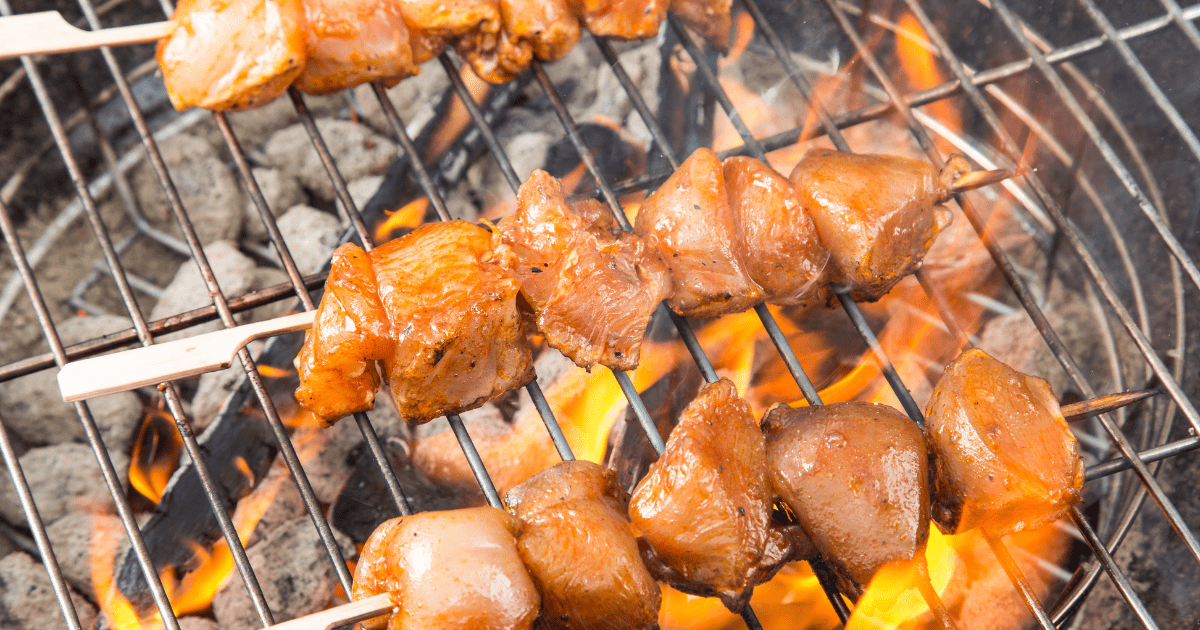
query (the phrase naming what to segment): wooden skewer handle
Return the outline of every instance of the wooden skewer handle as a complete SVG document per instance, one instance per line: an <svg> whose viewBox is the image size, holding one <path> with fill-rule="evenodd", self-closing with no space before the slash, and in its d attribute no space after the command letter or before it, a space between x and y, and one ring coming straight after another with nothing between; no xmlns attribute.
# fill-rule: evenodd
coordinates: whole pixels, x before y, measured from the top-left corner
<svg viewBox="0 0 1200 630"><path fill-rule="evenodd" d="M64 401L74 402L204 373L229 367L239 350L253 340L295 331L311 328L315 311L310 311L178 340L92 358L67 364L60 370L57 378Z"/></svg>
<svg viewBox="0 0 1200 630"><path fill-rule="evenodd" d="M172 22L160 22L91 31L82 30L70 24L57 11L47 11L0 18L0 60L25 55L59 53L91 49L103 46L116 46L157 41L167 35L172 27Z"/></svg>
<svg viewBox="0 0 1200 630"><path fill-rule="evenodd" d="M270 626L265 630L327 630L384 614L391 610L394 606L388 594L384 593L361 600L352 602L327 610Z"/></svg>

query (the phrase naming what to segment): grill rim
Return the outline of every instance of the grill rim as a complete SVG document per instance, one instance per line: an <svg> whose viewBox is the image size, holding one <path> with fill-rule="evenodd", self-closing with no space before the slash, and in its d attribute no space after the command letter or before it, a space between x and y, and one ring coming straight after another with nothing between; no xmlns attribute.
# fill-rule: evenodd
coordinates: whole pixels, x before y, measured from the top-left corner
<svg viewBox="0 0 1200 630"><path fill-rule="evenodd" d="M963 87L958 88L963 90L973 99L976 95L984 106L988 106L981 96L978 96L977 89L972 97L972 87L985 84L980 77L988 72L999 75L996 68L967 78L961 71L958 74L959 81L952 82L915 94L911 94L907 96L902 96L894 88L889 91L889 96L893 102L881 105L873 106L876 111L869 115L865 110L857 114L859 117L868 116L864 119L873 119L885 114L894 107L908 113L908 121L911 129L920 136L925 134L923 126L913 118L908 103L919 104L922 98L929 98L930 100L924 102L932 102L932 100L946 97L956 93L955 85L961 85ZM370 233L366 231L363 222L345 188L345 180L340 175L327 150L323 151L323 140L322 140L310 112L305 107L303 98L295 91L288 91L302 122L308 130L319 155L320 155L331 178L343 207L338 208L349 215L350 220L362 235L365 245L369 241ZM1069 364L1073 365L1073 359L1071 358L1070 354L1061 346L1061 341L1056 344L1052 339L1056 339L1053 330L1045 323L1044 317L1035 317L1034 312L1041 313L1032 295L1024 284L1023 279L1013 271L1010 262L1007 268L1000 262L1005 258L995 261L1005 274L1029 314L1033 317L1040 331L1055 352L1056 356L1074 379L1078 375L1078 379L1082 380L1083 387L1088 387L1085 379L1083 379L1077 368L1073 374ZM106 61L110 62L110 70L113 72L119 90L128 105L131 105L131 116L135 119L135 125L140 118L139 132L141 132L144 147L151 155L152 163L157 153L156 144L147 127L143 130L145 123L120 70L117 68L113 59L107 50L102 50L102 54L105 54ZM1149 471L1145 470L1144 461L1149 461L1140 457L1140 454L1130 446L1129 449L1122 449L1125 452L1125 455L1127 456L1119 460L1112 460L1101 465L1105 468L1096 468L1097 474L1092 476L1092 471L1089 471L1089 480L1098 477L1101 474L1110 474L1125 469L1118 466L1139 468L1141 473L1144 469L1143 480L1148 481L1151 488L1154 486L1153 476L1149 475ZM1168 7L1169 14L1143 23L1135 26L1120 30L1120 40L1126 39L1125 32L1134 33L1134 29L1142 29L1144 24L1163 22L1158 28L1164 28L1171 23L1188 24L1190 26L1190 22L1185 22L1185 15L1191 14L1200 15L1200 5L1189 7L1187 10L1180 10L1172 0L1163 0L1164 3L1169 3L1170 6ZM1082 523L1081 530L1087 536L1094 552L1098 552L1104 569L1110 571L1118 583L1125 577L1121 571L1120 568L1116 566L1098 536L1091 529L1085 518L1077 518L1077 524ZM481 462L476 452L473 458L470 451L473 451L473 446L470 445L470 439L464 427L461 426L461 419L457 424L458 426L455 426L456 423L451 420L452 427L459 436L473 469L476 469L477 477L486 491L489 484ZM784 132L784 134L778 134L762 141L749 135L746 143L740 149L735 149L734 152L763 153L768 145L775 148L795 142L795 139L788 141L788 142L782 142L786 135L794 132ZM862 45L862 42L857 39L854 29L848 23L843 12L846 7L840 6L835 0L825 0L831 12L839 21L845 33L853 42L861 53L872 54ZM1166 457L1195 447L1200 444L1200 440L1193 438L1178 441L1146 451L1147 454L1155 457L1157 462L1159 456ZM709 75L704 75L705 70L711 73L711 68L708 68L703 61L703 56L694 54L699 51L695 41L691 41L691 34L680 28L678 21L672 15L670 27L679 34L681 40L693 55L693 58L697 60L703 78L709 81ZM65 140L65 135L60 134L63 127L52 106L47 107L48 103L43 100L43 110L48 118L54 118L57 124L52 124L52 130L57 131L56 140L61 140L59 147L64 161L73 161L71 149ZM94 422L90 421L90 414L87 412L86 405L82 405L77 407L85 427L91 424L91 430L89 432L89 440L97 456L104 463L104 460L107 460L107 454L95 431ZM176 414L176 406L178 405L178 394L174 393L176 405L171 405L171 392L174 392L174 387L168 388L168 403L181 433L184 434L185 446L189 448L189 453L192 453L192 446L195 444L193 437L189 443L190 429L187 426L186 418L182 415L182 408L178 407L179 414ZM68 359L60 343L58 343L58 339L46 310L46 317L42 319L43 331L54 350L55 362L61 364L62 362L65 362ZM240 562L237 562L240 573L247 584L255 583L255 587L250 587L251 588L251 595L256 605L256 610L264 622L271 617L264 600L260 609L259 604L262 592L259 593L259 599L254 598L256 583L252 569L248 570L249 575L247 575L247 572L243 571L243 565ZM440 200L440 196L435 186L432 185L432 181L419 160L412 160L415 170L425 174L420 184L432 201L433 201L436 208ZM228 324L232 321L229 303L219 289L214 294L215 303L211 311ZM601 186L601 194L609 204L610 211L615 203L615 196L617 190L622 190L620 187L610 187L594 168L594 164L588 164L589 170L592 170L592 174ZM1067 48L1056 49L1054 52L1063 60L1073 58L1075 55L1067 55L1061 51L1079 48L1078 55L1101 47L1104 38L1093 38L1096 42L1094 45L1088 44L1087 41ZM125 513L128 510L122 511L120 504L125 500L122 494L113 490L114 487L111 483L110 491L118 504L118 510L122 512L122 520L126 524L127 534L133 539L135 552L138 551L137 540L140 540L140 535L136 534L136 525L134 527L135 532L129 532L129 522L131 522ZM841 119L849 114L827 120L822 120L822 123L829 123L824 127L831 140L841 135L837 133L837 129L852 124L853 116L846 118L847 125ZM13 248L14 258L18 257L16 253L20 251L19 243L15 241L15 233L10 222L6 208L0 208L0 215L2 215L4 223L4 231L7 239L11 234L13 238L9 238L10 248ZM411 139L405 145L404 139L407 136L403 132L405 130L398 118L392 115L387 116L394 132L398 130L397 137L408 154L413 155ZM339 569L339 578L342 578L342 574L346 574L345 578L342 581L343 587L349 591L349 577L344 562L341 562L340 552L336 551L336 543L330 551L331 559L334 561L335 567ZM41 301L37 296L36 277L33 275L32 270L26 264L21 277L25 281L35 304ZM506 176L506 178L509 180L509 182L514 184L515 173L502 150L493 150L491 155L500 162ZM86 187L86 182L84 182L81 176L76 177L77 174L75 171L72 175L81 199L86 207L90 203L94 210L94 200L89 201L90 195ZM192 250L200 252L195 257L206 280L211 280L210 288L216 287L215 278L211 276L211 269L206 270L207 264L203 257L202 249L200 249L197 241ZM454 81L458 76L457 73L450 70L455 67L454 61L448 56L443 56L442 63L451 77L451 80L455 83L455 89L460 93L460 99L465 91L465 86L460 87L461 84L461 78L457 82ZM626 391L627 394L632 391L633 393L629 396L631 406L638 413L640 420L645 412L644 406L640 405L640 400L630 382L627 389L625 383L621 383L623 391ZM300 278L298 273L288 273L294 290L295 289L302 301L308 296L304 278ZM557 105L561 105L561 100L556 104L556 112L560 115L560 119L569 136L572 136L573 132L577 131L569 117L570 115L564 106L560 109ZM535 64L534 70L548 95L551 95L551 100L554 101L557 94L539 64ZM68 606L72 608L72 615L74 614L69 598L64 599L63 593L59 593L59 586L61 581L61 573L57 571L57 566L52 571L52 581L55 581L56 595L63 595L59 597L60 606L64 608L64 615ZM287 245L277 238L278 227L270 234L272 242L283 259L286 268L290 255L287 253ZM485 139L488 137L490 129L482 119L482 113L476 108L470 112L472 118L484 133ZM94 29L99 27L98 19L92 11L89 0L80 0L81 6L83 6L90 24ZM143 319L140 319L140 313L134 318L136 330L143 339L149 339L149 329ZM1098 267L1085 265L1093 280L1102 286L1107 279ZM23 59L23 64L31 82L39 82L36 66L33 66L32 60ZM326 533L326 531L322 531L320 520L323 519L318 506L314 513L313 504L309 504L306 496L306 507L309 508L310 516L313 518L318 530ZM295 468L292 469L293 476L302 487L307 483L302 466L300 466L297 459ZM394 488L393 499L397 501L397 506L403 514L406 508L406 503L398 492L398 485L394 486L389 482L389 488ZM1025 62L1015 62L1007 65L1016 67L1025 64L1021 72L1027 71L1037 64L1037 55L1031 54L1031 60ZM10 462L9 453L5 453L5 459L6 459L6 464L14 477L20 474L19 462L13 459ZM252 383L256 380L256 370L251 369L253 367L253 361L249 359L248 355L242 361ZM364 436L374 433L370 428L370 423L364 414L361 418L355 417L364 432ZM1132 319L1126 310L1122 322L1131 334L1137 335L1137 327L1132 325ZM122 281L119 277L124 277L126 275L120 269L119 260L116 260L115 254L111 258L116 261L114 268L117 270L110 274L121 286ZM906 399L911 401L911 396L904 396L901 391L907 392L897 377L897 383L893 384L897 395L903 403ZM98 217L93 222L97 237L103 242L108 237L102 223L97 227ZM290 441L285 434L280 434L277 432L277 438L280 438L280 449L285 453L286 460L286 452L289 450L290 447ZM377 97L381 97L381 104L386 112L391 106L380 86L375 86ZM1191 404L1181 392L1171 391L1176 403L1185 407ZM170 173L167 173L164 165L159 172L165 187L168 189L168 196L170 197ZM251 175L247 179L248 170L239 169L242 172L244 182L252 191L258 188ZM1147 342L1147 347L1140 348L1146 359L1152 362L1158 357ZM273 405L270 403L270 396L260 397L260 402L262 403L269 418L273 412ZM164 622L168 623L168 626L170 627L177 627L177 623L174 622L174 616L170 613L168 602L165 614L163 614ZM1039 70L1053 74L1055 72L1046 62L1052 55L1044 55ZM542 414L550 430L552 438L555 436L554 426L552 414ZM385 478L389 477L390 467L386 464L386 459L375 458L380 463L381 472L385 475ZM771 30L766 21L758 18L762 16L759 12L759 16L756 16L756 25L765 32ZM1115 298L1109 300L1109 307L1119 312L1125 307ZM1003 16L1008 9L1002 2L994 2L994 10ZM1060 230L1071 236L1074 228L1066 221L1059 225ZM905 0L912 10L914 10L917 15L921 15L921 7L914 0ZM709 87L714 88L719 99L723 93L719 84L715 82L715 77L712 78ZM1024 40L1024 36L1019 27L1012 26L1020 21L1009 24L1010 30L1013 30L1015 36ZM233 534L234 541L228 541L230 530L226 531L227 542L230 542L231 549L240 549L240 542L236 541L236 534ZM865 339L869 342L874 337L868 326L859 330L862 333ZM1086 259L1087 248L1081 242L1075 254ZM187 225L186 211L178 204L180 211L177 216L183 224ZM231 153L236 142L236 137L234 137L230 128L226 137L227 142L231 141ZM218 517L223 523L228 520L228 515L221 513L225 511L217 506L215 510L218 513ZM744 5L753 13L757 6L753 0L744 0ZM786 340L784 340L783 348L780 348L786 362L791 349L786 345ZM37 534L40 531L44 537L44 527L30 526L35 531L35 539L38 539L41 548L41 541ZM12 13L6 2L0 1L0 11L6 14ZM931 38L939 34L929 25L922 23ZM267 211L264 221L267 223L269 231L274 223L273 218ZM800 381L803 379L795 371L792 376L795 376L807 398L809 391L804 391L804 385ZM258 206L261 213L264 210L265 206L259 203L261 200L261 194L252 200L256 203L256 206ZM643 176L642 181L651 186L656 176ZM727 112L731 120L737 119L736 109L732 109L732 104L730 103L730 111ZM968 212L968 207L967 205L964 205L962 198L959 202L969 219L973 218L971 212ZM162 0L161 3L168 16L172 9L166 0ZM615 60L615 55L610 59L610 66L613 68L621 68L618 60ZM846 307L853 320L853 314L858 308L851 302L850 307ZM158 581L157 574L151 569L147 572L155 574L148 580L152 584ZM629 91L631 99L637 98L639 100L641 95L636 90ZM48 565L55 564L53 561L53 553L46 542L46 548L50 553L46 557L52 561ZM1112 430L1117 436L1121 436L1121 440L1117 440L1119 444L1124 439L1119 429L1113 426ZM593 38L601 47L602 54L607 44L598 38ZM795 79L803 80L803 76L791 71L792 68L789 68L789 73ZM880 72L877 78L887 87L886 76ZM648 127L654 128L653 116L645 118ZM988 243L988 239L984 234L987 230L977 229L986 244ZM951 55L942 57L948 61L962 63ZM1146 617L1142 619L1148 627L1152 627L1153 620ZM706 360L696 358L700 368L703 371ZM997 252L1003 257L1005 253L998 247L993 251L994 257ZM222 114L216 114L219 126L225 117ZM261 389L261 381L259 381L257 384L255 384L255 389L265 393L265 390ZM789 59L784 55L779 58L787 66ZM45 303L40 303L39 317L45 309ZM771 334L771 327L764 318L764 325L767 327L768 334ZM584 161L586 165L590 156L583 150ZM2 441L0 441L0 450L4 449L3 444L7 442L7 436ZM203 459L194 456L194 461L199 462L203 466ZM1173 509L1173 506L1165 496L1161 497ZM465 103L474 103L470 98L463 98ZM161 164L161 159L158 159L158 164L154 164L158 171ZM640 114L647 114L648 108L643 112L642 108L638 108ZM221 128L223 133L228 129L227 123ZM127 280L125 280L126 286L124 287L123 293L129 289ZM1136 595L1130 587L1129 593L1136 599ZM920 410L912 404L919 418ZM139 554L139 559L144 556L144 545L142 546L142 554ZM729 102L726 94L722 106ZM163 613L161 601L159 601L160 614ZM1007 15L1014 20L1018 20L1009 12ZM618 218L624 218L622 213L618 210ZM872 68L873 71L879 71L877 64ZM795 133L797 134L796 139L799 138L800 130L795 130ZM977 223L975 220L971 222L976 225L977 228L981 225L980 223ZM1031 180L1040 184L1034 175ZM439 215L444 208L444 204L439 208ZM307 306L310 308L312 306L310 297ZM373 446L379 446L377 437ZM210 495L210 502L215 500L215 497ZM1195 416L1188 416L1195 423ZM368 444L372 443L370 437L367 437ZM1135 35L1145 34L1144 32L1141 32L1140 30ZM194 241L194 232L189 240ZM1190 261L1184 253L1183 259ZM239 554L235 551L235 562ZM1168 375L1167 382L1171 382L1171 377ZM1030 304L1036 310L1030 311ZM1135 612L1139 612L1137 606L1134 606ZM1002 79L998 76L995 79L992 79L992 81ZM535 403L539 400L537 396L534 397ZM28 512L32 516L36 517L35 513ZM75 620L75 627L78 626L78 620ZM684 335L685 343L687 342L687 335ZM932 96L933 94L942 94L941 96ZM581 144L576 144L577 148L581 148ZM111 462L108 462L108 468L111 468ZM328 530L328 524L325 524L325 530ZM125 301L128 308L130 301ZM1087 50L1084 50L1085 46L1091 46L1090 48L1087 48ZM133 316L136 310L130 311ZM641 407L641 413L638 413L638 408ZM220 504L213 502L214 507ZM240 550L244 558L244 550ZM781 143L779 146L774 146L776 143ZM908 405L905 405L906 411L908 411ZM58 578L53 577L58 572ZM60 585L65 589L65 583ZM932 150L932 146L925 147ZM134 309L136 309L136 302L134 302ZM379 451L378 455L382 455L382 451ZM498 494L494 499L498 501ZM698 343L694 346L699 349ZM699 350L702 358L702 349ZM545 404L544 398L540 401ZM144 571L147 565L143 564ZM1193 40L1193 43L1196 43L1198 40ZM850 111L850 115L856 114ZM354 221L357 214L357 222ZM185 235L189 230L185 229ZM550 407L546 406L546 412ZM837 601L841 599L831 598ZM775 341L774 335L771 340ZM37 520L35 517L30 521ZM294 264L292 265L292 270L294 270ZM394 114L394 107L391 113ZM519 185L519 181L516 182L516 185ZM875 347L878 347L878 344L874 344ZM1162 368L1165 370L1165 363ZM812 393L815 395L815 388ZM661 442L661 435L658 440ZM394 475L391 476L394 482ZM158 587L161 589L161 582ZM576 140L576 136L571 139ZM199 309L206 311L209 309ZM948 322L948 326L953 322ZM689 346L689 351L693 347ZM694 359L698 355L694 354ZM799 374L804 372L799 370ZM539 411L543 411L539 406ZM1107 430L1109 427L1108 425L1105 427ZM611 47L608 52L611 53ZM564 112L567 115L563 117ZM496 149L499 149L498 143ZM111 249L111 240L109 245ZM993 249L989 247L990 252ZM799 366L798 362L796 363L796 366ZM648 415L645 415L648 421ZM11 450L11 444L8 449ZM292 463L289 459L289 465ZM494 487L491 492L494 493ZM1084 2L1088 0L1080 0ZM664 142L663 146L667 146ZM673 166L677 165L677 161ZM1106 299L1110 297L1106 295ZM560 449L560 454L562 453L562 450ZM469 104L468 109L471 109ZM21 255L20 258L25 258ZM808 380L804 377L803 380ZM1192 413L1195 413L1193 408ZM248 562L245 566L248 567ZM767 312L767 315L769 316L769 312ZM1197 155L1200 158L1200 154ZM663 176L663 179L665 179L665 176ZM977 215L974 218L977 219ZM189 243L189 245L192 245L192 243Z"/></svg>

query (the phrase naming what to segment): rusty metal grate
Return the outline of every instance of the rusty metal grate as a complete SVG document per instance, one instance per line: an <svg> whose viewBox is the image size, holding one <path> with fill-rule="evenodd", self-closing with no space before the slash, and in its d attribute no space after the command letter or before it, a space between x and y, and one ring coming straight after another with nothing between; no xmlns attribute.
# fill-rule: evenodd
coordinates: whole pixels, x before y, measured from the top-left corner
<svg viewBox="0 0 1200 630"><path fill-rule="evenodd" d="M919 0L904 0L956 80L918 93L900 94L851 20L873 17L837 0L823 2L888 101L834 116L824 108L755 0L740 1L819 121L820 130L842 151L852 150L839 130L896 113L933 164L941 166L943 158L931 140L929 123L914 107L961 95L999 139L999 166L1012 167L1021 162L1020 147L1006 131L985 91L1007 78L1030 75L1048 83L1063 107L1082 128L1133 202L1150 221L1172 257L1177 297L1186 281L1200 288L1200 272L1138 180L1063 81L1064 64L1098 50L1114 48L1196 159L1200 159L1200 142L1124 41L1177 27L1200 52L1200 37L1190 20L1200 16L1200 4L1183 10L1172 0L1161 0L1165 14L1118 31L1091 0L1078 1L1101 35L1063 48L1046 47L1001 0L991 0L989 6L1028 58L977 72L968 70L939 33ZM152 344L155 336L216 319L232 327L235 312L295 296L306 311L315 307L308 291L321 286L323 276L302 277L256 182L245 154L224 114L212 113L289 279L289 284L230 299L221 291L128 81L110 50L101 51L185 238L176 248L193 258L212 296L213 306L159 322L146 322L133 291L147 289L125 271L118 256L125 243L113 243L34 59L21 60L109 268L135 329L64 349L6 207L0 209L0 225L52 352L0 367L1 381L132 343ZM1077 508L1071 516L1099 562L1080 568L1054 607L1045 611L1011 562L1004 568L1044 629L1064 621L1095 585L1102 570L1108 574L1140 622L1149 629L1157 626L1112 555L1148 495L1199 563L1200 545L1156 480L1158 461L1200 447L1200 415L1179 385L1182 345L1171 370L1141 327L1146 315L1140 287L1135 292L1138 314L1131 313L1059 202L1035 173L1023 173L1022 180L1051 219L1058 235L1077 259L1110 312L1132 338L1151 373L1193 428L1190 437L1138 452L1112 419L1101 415L1100 422L1122 457L1088 468L1088 481L1132 469L1142 486L1103 540ZM175 385L168 384L162 391L262 625L275 621L191 428ZM237 355L346 593L351 591L351 575L289 438L248 350ZM1027 282L991 235L972 203L961 193L956 200L1025 309L1078 390L1090 398L1096 394L1045 316ZM74 404L164 624L173 630L179 627L87 403ZM743 146L731 152L765 159L768 151L795 143L805 131L796 129L760 139L752 134L705 59L701 44L671 15L669 25L697 65L698 74L742 138ZM580 131L542 66L534 61L533 76L553 105L566 134L599 188L598 193L625 229L631 228L617 201L617 194L650 187L664 180L670 172L645 175L625 182L607 183L580 136ZM0 430L0 447L69 627L80 628L68 591L7 434ZM367 250L372 238L301 94L291 89L290 98L332 182L343 215ZM457 59L447 52L439 59L503 175L515 191L521 181L459 75ZM846 295L838 295L844 310L877 359L887 380L909 417L923 425L922 413L881 348L861 311ZM654 116L607 41L592 37L673 170L680 163ZM793 378L811 405L822 402L770 312L762 305L755 309ZM354 416L398 511L408 515L410 509L366 413ZM450 424L490 505L502 505L461 419L450 416ZM613 373L654 449L661 454L664 443L627 374ZM574 457L536 381L527 388L562 459ZM717 375L686 320L669 312L705 381L715 381ZM399 145L410 157L418 154L382 85L374 85L374 92ZM416 179L442 220L450 216L432 176L418 158L410 160ZM843 623L849 613L826 570L813 566ZM79 0L90 28L102 27L90 0ZM956 322L941 308L948 330L963 335ZM752 630L760 627L751 609L742 616ZM920 281L937 301L936 287L923 276ZM0 14L12 14L7 1L0 0ZM168 0L160 0L167 17L173 12ZM1026 120L1035 133L1045 134L1033 121ZM1183 317L1181 296L1176 316Z"/></svg>

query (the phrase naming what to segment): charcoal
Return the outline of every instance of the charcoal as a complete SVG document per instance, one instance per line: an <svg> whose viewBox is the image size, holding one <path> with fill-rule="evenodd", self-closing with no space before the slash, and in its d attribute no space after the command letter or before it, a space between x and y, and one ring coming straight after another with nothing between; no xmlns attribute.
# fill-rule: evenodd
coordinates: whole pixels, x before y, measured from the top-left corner
<svg viewBox="0 0 1200 630"><path fill-rule="evenodd" d="M28 375L0 385L0 407L4 410L3 419L5 427L28 445L34 446L86 440L86 433L73 404L63 402L54 371L47 370ZM109 451L128 453L144 406L138 396L130 391L89 399L88 405Z"/></svg>
<svg viewBox="0 0 1200 630"><path fill-rule="evenodd" d="M74 588L84 593L93 593L92 578L92 556L104 557L108 556L115 557L118 545L126 539L121 521L116 516L73 512L56 521L46 529L64 578Z"/></svg>
<svg viewBox="0 0 1200 630"><path fill-rule="evenodd" d="M402 121L408 126L409 131L421 128L436 116L444 97L450 90L449 80L436 59L423 64L421 73L404 81L388 90L388 96ZM392 131L375 95L371 85L364 84L353 89L353 94L363 120L380 134L391 137Z"/></svg>
<svg viewBox="0 0 1200 630"><path fill-rule="evenodd" d="M192 616L178 618L180 630L217 630L220 628L215 621L204 617Z"/></svg>
<svg viewBox="0 0 1200 630"><path fill-rule="evenodd" d="M246 548L252 547L285 522L306 515L306 509L298 487L293 479L286 464L281 458L277 457L264 480L244 499L240 501L233 515L235 523L246 517L242 512L259 510L262 502L268 502L252 532L243 542Z"/></svg>
<svg viewBox="0 0 1200 630"><path fill-rule="evenodd" d="M298 116L292 103L287 96L282 96L264 106L245 111L227 112L225 114L241 146L246 150L252 150L265 144L272 135L284 127L296 123ZM316 96L307 95L303 97L310 113L317 117L336 115L345 108L345 100L339 93L334 95ZM224 140L217 134L211 139L215 146L224 146Z"/></svg>
<svg viewBox="0 0 1200 630"><path fill-rule="evenodd" d="M293 206L305 203L306 197L298 181L293 177L278 169L255 167L252 171L257 184L264 197L268 207L276 218ZM261 240L267 238L268 232L253 201L247 200L244 233L248 237Z"/></svg>
<svg viewBox="0 0 1200 630"><path fill-rule="evenodd" d="M0 625L7 630L40 630L65 627L66 623L54 593L52 584L44 567L34 562L30 556L17 552L0 559ZM76 614L82 627L88 628L96 618L96 609L79 595L71 591L71 597Z"/></svg>
<svg viewBox="0 0 1200 630"><path fill-rule="evenodd" d="M322 610L328 606L338 587L337 573L310 518L306 516L285 522L247 552L252 567L269 569L255 572L264 597L277 623ZM213 601L213 611L219 625L224 630L256 630L263 626L255 612L248 593L240 579L232 579L218 591ZM354 556L355 548L346 536L335 530L333 535L347 558Z"/></svg>
<svg viewBox="0 0 1200 630"><path fill-rule="evenodd" d="M192 423L192 430L199 433L204 431L215 418L226 400L236 388L244 375L244 371L239 364L226 369L207 373L199 377L197 389L191 401Z"/></svg>
<svg viewBox="0 0 1200 630"><path fill-rule="evenodd" d="M48 525L63 517L73 509L96 511L114 511L110 494L102 476L99 465L89 445L66 443L32 449L20 457L19 461L43 522ZM0 515L11 525L26 526L26 519L10 477L4 474L0 479ZM121 452L109 452L110 457L123 486L127 481L129 458Z"/></svg>
<svg viewBox="0 0 1200 630"><path fill-rule="evenodd" d="M159 143L161 153L183 205L202 244L207 245L216 241L236 239L240 234L244 220L242 192L238 182L228 167L222 161L207 140L182 132ZM152 167L143 161L133 172L132 183L146 215L154 218L161 224L159 228L178 234L179 230L172 214L163 210L169 208L167 198Z"/></svg>
<svg viewBox="0 0 1200 630"><path fill-rule="evenodd" d="M342 232L339 221L335 216L305 205L298 205L289 209L279 218L279 229L301 274L309 275L316 272L329 261L331 253L337 246Z"/></svg>
<svg viewBox="0 0 1200 630"><path fill-rule="evenodd" d="M207 289L196 265L189 261L181 265L173 280L165 288L162 296L150 313L149 319L156 320L190 310L211 305ZM223 293L228 297L244 294L253 287L255 264L250 258L238 251L234 243L227 241L217 241L204 247L205 254ZM161 337L160 342L214 331L224 328L218 320Z"/></svg>
<svg viewBox="0 0 1200 630"><path fill-rule="evenodd" d="M352 469L351 454L360 451L363 440L360 430L353 418L347 418L326 429L310 429L317 433L311 437L311 442L303 445L302 458L304 462L304 468L315 495L320 502L327 504L332 502L349 476ZM303 457L307 453L312 453L311 457Z"/></svg>
<svg viewBox="0 0 1200 630"><path fill-rule="evenodd" d="M318 119L317 126L342 176L348 181L371 175L382 174L396 156L396 146L389 140L373 132L366 126L334 119ZM263 159L269 165L283 170L296 178L307 189L323 200L332 201L336 195L330 178L313 146L310 137L302 125L296 124L275 133L266 144Z"/></svg>

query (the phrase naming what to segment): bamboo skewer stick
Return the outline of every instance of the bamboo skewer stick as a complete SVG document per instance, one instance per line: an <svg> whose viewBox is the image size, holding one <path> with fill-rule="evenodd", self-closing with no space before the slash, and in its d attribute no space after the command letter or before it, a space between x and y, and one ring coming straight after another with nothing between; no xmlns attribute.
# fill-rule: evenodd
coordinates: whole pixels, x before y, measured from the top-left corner
<svg viewBox="0 0 1200 630"><path fill-rule="evenodd" d="M346 604L320 612L270 626L264 630L327 630L384 614L390 611L394 606L388 594L384 593L357 601L352 601Z"/></svg>
<svg viewBox="0 0 1200 630"><path fill-rule="evenodd" d="M1158 390L1152 389L1111 394L1062 406L1061 410L1066 421L1073 422L1085 419L1123 407L1158 394Z"/></svg>
<svg viewBox="0 0 1200 630"><path fill-rule="evenodd" d="M68 23L58 11L47 11L0 18L0 60L25 55L61 53L92 49L104 46L117 46L153 42L165 37L171 31L172 23L168 21L90 31L82 30Z"/></svg>

